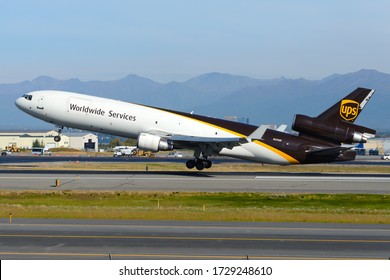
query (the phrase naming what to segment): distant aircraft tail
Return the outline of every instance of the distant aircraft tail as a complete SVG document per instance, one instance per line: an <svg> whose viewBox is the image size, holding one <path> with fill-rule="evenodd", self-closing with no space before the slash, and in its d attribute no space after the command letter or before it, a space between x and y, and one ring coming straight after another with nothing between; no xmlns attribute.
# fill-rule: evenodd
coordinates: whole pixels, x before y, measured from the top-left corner
<svg viewBox="0 0 390 280"><path fill-rule="evenodd" d="M375 90L362 88L358 88L315 118L310 117L303 115L296 115L293 124L292 129L300 133L300 135L305 135L339 144L344 143L350 144L353 143L362 143L366 142L368 138L375 136L376 130L353 124L356 119L367 103L373 94Z"/></svg>
<svg viewBox="0 0 390 280"><path fill-rule="evenodd" d="M351 123L353 123L356 119L365 106L372 96L376 90L370 89L362 88L358 88L352 92L344 98L322 113L317 117L317 119L328 122L334 122L345 121Z"/></svg>

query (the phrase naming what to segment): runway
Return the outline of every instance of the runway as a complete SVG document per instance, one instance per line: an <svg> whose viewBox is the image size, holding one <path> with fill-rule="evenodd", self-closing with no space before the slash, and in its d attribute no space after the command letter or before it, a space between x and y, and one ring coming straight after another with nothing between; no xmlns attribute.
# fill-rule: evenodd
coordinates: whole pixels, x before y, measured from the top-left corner
<svg viewBox="0 0 390 280"><path fill-rule="evenodd" d="M0 170L0 190L51 190L55 189L64 190L116 190L139 191L160 191L175 192L179 191L200 192L237 192L316 193L357 193L390 194L390 174L367 175L363 174L338 174L300 173L296 174L290 173L222 173L216 172L212 173L192 172L123 172L75 171L44 171ZM54 188L56 179L59 179L60 187Z"/></svg>
<svg viewBox="0 0 390 280"><path fill-rule="evenodd" d="M162 156L160 157L117 157L107 156L69 155L37 156L12 154L12 156L0 157L0 164L15 164L38 163L47 162L45 163L66 162L87 162L110 163L167 163L165 162L174 163L179 163L184 164L189 158L184 157L180 158ZM380 160L380 156L357 156L356 160L341 162L334 162L331 164L352 165L367 165L388 166L390 165L390 161ZM212 157L213 164L234 163L252 163L254 162L222 156L220 157Z"/></svg>
<svg viewBox="0 0 390 280"><path fill-rule="evenodd" d="M24 219L16 220L11 225L3 218L0 222L0 259L7 259L192 259L377 259L388 259L390 255L390 225L370 225L291 223L236 223L214 222L152 221L102 221L80 220L44 220Z"/></svg>
<svg viewBox="0 0 390 280"><path fill-rule="evenodd" d="M111 259L256 259L388 259L390 255L390 225L332 224L308 223L240 223L173 221L114 221L15 219L11 225L7 219L0 219L0 259L86 259L90 260ZM297 193L361 193L390 194L390 174L371 175L360 174L284 173L248 172L229 173L215 172L183 172L67 171L9 170L2 169L0 173L0 190L98 190L156 191L173 192L179 191L202 192L252 192ZM54 187L56 178L60 180L60 187Z"/></svg>

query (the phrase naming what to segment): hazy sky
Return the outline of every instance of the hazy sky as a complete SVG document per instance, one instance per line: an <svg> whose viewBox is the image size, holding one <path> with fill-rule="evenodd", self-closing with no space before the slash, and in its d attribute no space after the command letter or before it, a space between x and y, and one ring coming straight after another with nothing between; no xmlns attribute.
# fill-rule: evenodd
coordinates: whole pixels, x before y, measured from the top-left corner
<svg viewBox="0 0 390 280"><path fill-rule="evenodd" d="M86 0L46 0L10 1L0 0L0 83L16 82L33 79L41 75L48 75L58 79L79 78L83 80L108 80L121 78L129 74L137 74L161 82L180 81L208 72L221 72L248 76L256 78L273 78L277 77L319 79L334 73L348 73L364 68L390 73L390 1L370 0L330 0L324 1L296 0L267 1L253 0L236 1L230 0L172 0L150 1L112 0L108 1Z"/></svg>

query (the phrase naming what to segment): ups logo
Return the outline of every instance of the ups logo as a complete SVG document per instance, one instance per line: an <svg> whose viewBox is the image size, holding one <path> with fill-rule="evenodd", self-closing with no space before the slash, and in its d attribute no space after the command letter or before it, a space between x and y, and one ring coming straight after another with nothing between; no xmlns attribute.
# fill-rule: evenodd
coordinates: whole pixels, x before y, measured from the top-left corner
<svg viewBox="0 0 390 280"><path fill-rule="evenodd" d="M352 121L358 116L359 108L360 104L357 102L353 100L347 100L347 99L341 101L340 112L340 116L347 121Z"/></svg>

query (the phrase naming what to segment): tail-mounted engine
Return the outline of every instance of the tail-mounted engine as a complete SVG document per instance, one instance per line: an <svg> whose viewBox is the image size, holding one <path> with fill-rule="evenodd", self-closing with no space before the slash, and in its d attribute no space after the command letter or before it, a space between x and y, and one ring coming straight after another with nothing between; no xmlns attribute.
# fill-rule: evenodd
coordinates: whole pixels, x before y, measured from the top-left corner
<svg viewBox="0 0 390 280"><path fill-rule="evenodd" d="M317 118L313 118L303 115L295 115L294 121L292 127L292 129L305 135L320 138L324 138L333 142L350 144L353 143L364 143L368 140L366 139L375 136L376 131L368 128L350 123L340 121L338 122L328 122L321 120Z"/></svg>
<svg viewBox="0 0 390 280"><path fill-rule="evenodd" d="M146 133L141 133L138 138L138 148L140 149L149 151L154 152L162 151L173 150L173 144L172 142L168 140L155 135L150 134Z"/></svg>

